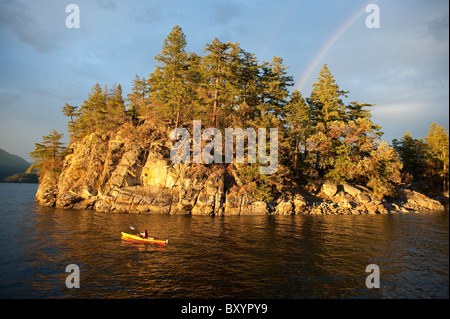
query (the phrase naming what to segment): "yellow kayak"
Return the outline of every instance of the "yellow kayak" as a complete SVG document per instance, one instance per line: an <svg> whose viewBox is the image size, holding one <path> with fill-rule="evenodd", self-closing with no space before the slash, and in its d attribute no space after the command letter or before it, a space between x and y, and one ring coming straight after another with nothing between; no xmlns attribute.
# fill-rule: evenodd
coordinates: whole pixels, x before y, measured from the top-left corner
<svg viewBox="0 0 450 319"><path fill-rule="evenodd" d="M121 232L122 236L124 239L133 240L141 242L152 243L157 244L164 245L168 244L168 240L161 240L157 238L147 237L149 238L144 238L139 236Z"/></svg>

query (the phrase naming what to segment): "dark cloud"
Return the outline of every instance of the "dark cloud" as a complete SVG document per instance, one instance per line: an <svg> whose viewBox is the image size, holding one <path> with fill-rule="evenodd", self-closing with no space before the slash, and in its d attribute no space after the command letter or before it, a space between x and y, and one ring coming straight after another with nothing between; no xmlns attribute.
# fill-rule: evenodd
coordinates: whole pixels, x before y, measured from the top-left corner
<svg viewBox="0 0 450 319"><path fill-rule="evenodd" d="M0 112L0 147L17 154L26 155L37 141L52 128L64 131L66 122L61 113L61 107L66 102L77 105L82 103L95 83L111 85L115 82L121 83L125 96L129 92L132 80L136 74L147 77L155 65L154 56L161 51L162 42L174 25L181 25L188 41L188 51L204 54L204 45L216 37L225 42L240 42L243 49L255 54L259 62L270 60L272 56L281 56L298 84L302 75L333 34L368 1L347 1L337 4L330 0L305 1L225 0L210 1L206 0L189 1L177 0L152 1L82 0L67 1L55 0L0 0ZM381 28L377 30L365 28L365 13L351 25L317 64L303 88L303 96L308 96L323 64L327 63L341 89L350 91L348 99L377 104L373 109L374 121L382 126L388 142L393 138L400 138L407 129L417 138L422 137L433 121L448 128L448 2L419 0L377 0L381 10ZM81 29L65 28L66 4L75 3L80 7ZM22 114L27 116L26 126ZM9 142L12 133L16 138Z"/></svg>
<svg viewBox="0 0 450 319"><path fill-rule="evenodd" d="M3 25L10 29L21 41L33 47L40 52L50 52L57 48L62 37L62 32L65 27L64 23L66 15L64 6L53 1L46 1L27 3L26 6L23 2L6 0L0 2L0 25Z"/></svg>
<svg viewBox="0 0 450 319"><path fill-rule="evenodd" d="M435 18L431 20L426 24L428 32L432 36L438 41L443 41L448 40L449 36L449 16L450 15L446 14Z"/></svg>

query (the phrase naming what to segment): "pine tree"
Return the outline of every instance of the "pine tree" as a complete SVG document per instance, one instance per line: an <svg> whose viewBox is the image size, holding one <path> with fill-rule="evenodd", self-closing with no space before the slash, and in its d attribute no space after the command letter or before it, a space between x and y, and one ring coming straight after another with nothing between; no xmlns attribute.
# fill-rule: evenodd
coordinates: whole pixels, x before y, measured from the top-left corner
<svg viewBox="0 0 450 319"><path fill-rule="evenodd" d="M388 146L384 141L379 146L370 153L370 156L365 157L357 163L356 170L363 179L364 183L369 187L373 189L374 194L378 196L381 200L385 196L393 196L395 193L395 187L394 185L401 182L401 177L400 172L402 168L402 164L399 159L397 154L393 148Z"/></svg>
<svg viewBox="0 0 450 319"><path fill-rule="evenodd" d="M421 180L424 176L426 172L427 168L427 159L428 151L426 143L422 140L413 138L408 130L404 135L400 141L394 139L392 143L394 148L399 155L399 157L403 164L402 172L404 175L403 179L408 182L413 180L417 181Z"/></svg>
<svg viewBox="0 0 450 319"><path fill-rule="evenodd" d="M310 119L310 112L309 107L306 103L302 95L298 90L294 90L290 98L289 103L285 106L284 110L286 123L288 127L288 131L287 138L289 139L290 147L290 153L294 155L293 160L293 166L296 171L299 167L300 160L305 160L308 151L307 144L307 140L311 134L312 129Z"/></svg>
<svg viewBox="0 0 450 319"><path fill-rule="evenodd" d="M262 73L260 82L261 88L261 104L265 104L264 111L274 114L275 117L279 117L283 116L283 109L287 102L287 98L289 94L288 87L293 85L293 80L292 76L288 76L286 71L288 67L283 64L283 59L280 57L273 57L270 63L265 62L262 66Z"/></svg>
<svg viewBox="0 0 450 319"><path fill-rule="evenodd" d="M76 130L76 121L74 121L74 118L78 117L80 114L78 111L78 106L74 106L67 104L69 103L64 103L66 104L63 107L63 114L66 116L70 117L70 119L68 123L68 131L72 133L74 133Z"/></svg>
<svg viewBox="0 0 450 319"><path fill-rule="evenodd" d="M74 138L79 139L91 133L95 132L102 123L105 122L107 110L106 111L107 97L107 89L102 88L98 82L91 90L87 100L84 101L80 108L80 114L74 126Z"/></svg>
<svg viewBox="0 0 450 319"><path fill-rule="evenodd" d="M346 112L346 108L342 100L342 97L346 97L347 92L340 90L333 76L329 70L326 63L319 73L318 82L313 84L313 88L311 96L308 100L311 110L312 119L315 125L322 122L326 131L329 122L338 120L339 121L347 120Z"/></svg>
<svg viewBox="0 0 450 319"><path fill-rule="evenodd" d="M78 111L77 113L78 107L79 106L74 106L70 105L67 103L66 102L63 108L63 114L66 116L70 117L70 121L73 122L73 117L75 117L79 115Z"/></svg>
<svg viewBox="0 0 450 319"><path fill-rule="evenodd" d="M122 95L122 89L120 84L114 85L111 91L109 93L106 84L103 88L97 83L91 90L87 100L85 100L81 106L77 117L73 124L69 126L69 131L73 132L72 138L80 139L91 133L97 133L104 134L114 130L124 123L126 114L124 102Z"/></svg>
<svg viewBox="0 0 450 319"><path fill-rule="evenodd" d="M30 157L34 159L34 164L26 171L29 172L35 169L39 169L39 177L42 178L45 174L49 174L53 178L57 178L59 174L61 166L61 162L64 156L66 148L63 145L65 144L61 142L61 140L64 134L60 133L59 134L56 130L52 130L49 135L43 137L42 143L35 143L35 150L30 153Z"/></svg>
<svg viewBox="0 0 450 319"><path fill-rule="evenodd" d="M137 75L136 75L132 85L132 92L127 96L128 106L126 113L131 119L134 126L138 125L141 117L147 118L146 114L148 111L147 107L148 103L149 89L147 81L144 77L141 78Z"/></svg>
<svg viewBox="0 0 450 319"><path fill-rule="evenodd" d="M237 105L236 97L238 88L239 76L238 72L239 66L239 55L241 51L238 43L233 44L229 42L223 43L216 38L211 43L206 45L205 52L209 52L202 60L204 68L204 72L209 88L206 101L212 104L211 120L213 127L222 127L222 125L218 125L218 117L222 116L222 122L226 121L226 119L233 111Z"/></svg>
<svg viewBox="0 0 450 319"><path fill-rule="evenodd" d="M56 160L62 153L62 152L65 148L63 147L64 143L60 142L64 134L63 133L59 133L55 130L53 129L48 136L43 136L43 143L47 151L47 158L52 158L50 159Z"/></svg>
<svg viewBox="0 0 450 319"><path fill-rule="evenodd" d="M448 191L449 169L449 132L444 127L440 126L436 123L433 123L430 127L428 131L428 135L426 139L426 142L429 148L434 163L436 167L436 173L440 178L442 182L443 188L443 192Z"/></svg>
<svg viewBox="0 0 450 319"><path fill-rule="evenodd" d="M257 86L258 86L259 76L260 70L257 59L253 53L247 52L241 49L239 58L238 82L240 87L239 90L239 96L240 100L238 104L246 103L248 105L252 107L256 106L259 102Z"/></svg>
<svg viewBox="0 0 450 319"><path fill-rule="evenodd" d="M387 195L392 195L394 191L393 183L400 181L400 170L402 166L397 153L384 143L380 143L381 127L370 121L371 113L369 109L373 105L365 103L352 102L346 106L341 98L346 97L348 92L340 90L326 64L320 72L318 82L313 84L313 90L310 97L307 101L310 108L311 133L307 140L308 153L305 161L314 170L310 171L313 175L340 182L366 183L369 187L373 187L375 193L381 197Z"/></svg>
<svg viewBox="0 0 450 319"><path fill-rule="evenodd" d="M342 147L342 135L345 129L345 122L347 121L346 108L341 98L346 96L347 92L340 90L326 64L325 63L319 74L318 82L313 84L313 88L310 98L307 99L310 109L311 122L313 127L312 134L308 141L310 151L307 160L311 163L321 176L325 175L329 170L333 169L335 160L338 153L343 154Z"/></svg>
<svg viewBox="0 0 450 319"><path fill-rule="evenodd" d="M237 108L233 111L234 115L228 123L233 126L244 127L249 127L254 121L257 114L257 107L260 102L259 92L260 72L260 68L254 54L245 51L241 49L238 59L238 66L236 70L236 75L237 79L236 84L236 102Z"/></svg>
<svg viewBox="0 0 450 319"><path fill-rule="evenodd" d="M161 53L155 56L155 60L160 63L156 68L154 73L150 75L149 79L151 94L153 101L157 106L160 118L170 119L172 123L175 118L175 127L178 127L182 110L184 105L189 105L190 93L193 91L188 88L189 68L189 57L185 50L187 43L185 36L180 26L176 25L164 41Z"/></svg>
<svg viewBox="0 0 450 319"><path fill-rule="evenodd" d="M106 115L105 122L103 125L105 131L113 130L118 127L125 122L125 117L126 113L125 108L124 101L122 97L122 89L120 83L118 85L114 85L108 97L106 105Z"/></svg>

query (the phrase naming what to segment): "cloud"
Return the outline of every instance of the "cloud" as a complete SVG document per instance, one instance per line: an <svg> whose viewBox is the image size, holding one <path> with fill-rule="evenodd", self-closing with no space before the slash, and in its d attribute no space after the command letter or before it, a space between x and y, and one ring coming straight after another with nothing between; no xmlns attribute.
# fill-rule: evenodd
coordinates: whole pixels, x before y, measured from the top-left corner
<svg viewBox="0 0 450 319"><path fill-rule="evenodd" d="M72 1L50 0L0 0L0 92L3 98L0 102L0 138L16 130L29 135L29 140L33 142L58 123L61 114L60 107L66 102L77 105L81 104L95 83L108 84L121 83L125 93L135 75L148 76L156 63L153 58L161 49L162 42L175 24L182 26L188 41L188 51L202 54L206 43L217 37L222 41L240 42L242 48L255 54L259 61L268 60L274 55L282 57L297 82L321 48L337 30L362 5L353 0L337 4L328 0L309 2L290 0L283 3L252 0L241 2L237 0L201 1L166 0L162 2L153 1L81 0ZM308 96L322 64L327 63L341 89L350 91L349 100L377 104L372 110L375 123L382 125L386 136L401 137L407 129L416 137L421 137L434 120L448 128L448 1L410 0L407 5L402 1L378 0L381 10L381 28L377 30L365 28L365 13L341 36L314 70L304 87L304 96ZM80 6L81 29L66 29L65 22L67 15L65 8L71 2ZM32 126L38 127L39 133L31 132L21 119L22 113L28 114ZM40 117L43 113L49 120L45 123ZM9 122L8 130L3 124Z"/></svg>
<svg viewBox="0 0 450 319"><path fill-rule="evenodd" d="M66 16L65 7L61 2L57 2L53 0L49 0L36 2L29 2L25 3L20 1L5 0L0 2L0 25L3 25L10 29L21 41L33 47L39 52L49 52L54 50L59 47L65 25L64 23Z"/></svg>
<svg viewBox="0 0 450 319"><path fill-rule="evenodd" d="M164 13L160 6L156 3L152 3L154 4L147 4L145 7L137 9L135 6L132 11L131 9L129 14L132 19L136 19L137 21L142 22L146 24L151 24L159 22L164 18Z"/></svg>
<svg viewBox="0 0 450 319"><path fill-rule="evenodd" d="M450 15L447 14L440 16L430 20L426 23L426 25L428 33L438 41L443 41L448 40L449 36L449 16Z"/></svg>
<svg viewBox="0 0 450 319"><path fill-rule="evenodd" d="M239 16L242 9L240 4L230 2L229 0L224 2L215 3L212 8L212 12L210 16L210 23L217 25L223 25L229 23L233 19Z"/></svg>
<svg viewBox="0 0 450 319"><path fill-rule="evenodd" d="M118 8L116 2L112 0L97 0L98 5L103 8L109 10L114 10Z"/></svg>

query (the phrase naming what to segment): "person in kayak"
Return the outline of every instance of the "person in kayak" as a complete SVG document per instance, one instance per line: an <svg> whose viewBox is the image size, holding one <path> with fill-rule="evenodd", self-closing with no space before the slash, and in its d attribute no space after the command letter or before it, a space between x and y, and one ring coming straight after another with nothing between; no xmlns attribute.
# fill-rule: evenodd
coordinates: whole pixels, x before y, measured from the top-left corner
<svg viewBox="0 0 450 319"><path fill-rule="evenodd" d="M141 232L140 234L142 238L148 238L148 232L146 229L143 233Z"/></svg>

